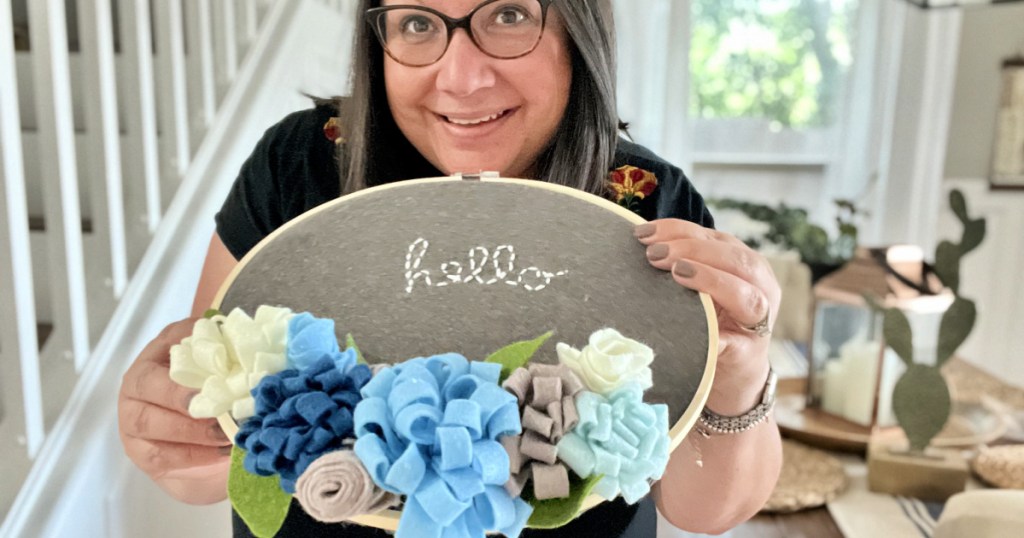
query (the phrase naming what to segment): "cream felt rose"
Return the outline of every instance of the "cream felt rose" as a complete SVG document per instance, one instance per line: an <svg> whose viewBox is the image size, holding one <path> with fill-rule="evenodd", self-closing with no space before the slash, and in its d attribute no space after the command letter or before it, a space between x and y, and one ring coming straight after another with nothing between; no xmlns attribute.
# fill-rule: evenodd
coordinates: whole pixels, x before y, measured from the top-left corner
<svg viewBox="0 0 1024 538"><path fill-rule="evenodd" d="M248 418L254 414L254 402L250 392L264 376L279 372L287 367L286 348L289 321L293 315L290 309L265 306L261 306L251 319L243 310L235 309L228 316L218 315L196 321L192 335L170 349L170 378L181 385L200 390L189 405L189 413L195 418L211 418L229 411L236 421Z"/></svg>
<svg viewBox="0 0 1024 538"><path fill-rule="evenodd" d="M653 385L650 365L653 361L654 353L652 349L642 343L624 336L614 329L607 328L597 331L590 336L588 344L581 351L563 343L558 343L556 349L560 363L565 365L575 372L583 381L589 390L602 395L607 394L631 382L637 383L644 391Z"/></svg>

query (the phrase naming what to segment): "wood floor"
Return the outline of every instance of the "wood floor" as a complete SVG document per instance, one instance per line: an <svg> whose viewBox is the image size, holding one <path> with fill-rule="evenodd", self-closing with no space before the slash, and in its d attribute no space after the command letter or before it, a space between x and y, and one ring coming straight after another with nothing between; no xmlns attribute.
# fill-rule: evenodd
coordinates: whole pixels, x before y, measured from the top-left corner
<svg viewBox="0 0 1024 538"><path fill-rule="evenodd" d="M790 514L775 515L763 514L759 515L728 533L728 538L843 538L843 536L826 508L822 507Z"/></svg>

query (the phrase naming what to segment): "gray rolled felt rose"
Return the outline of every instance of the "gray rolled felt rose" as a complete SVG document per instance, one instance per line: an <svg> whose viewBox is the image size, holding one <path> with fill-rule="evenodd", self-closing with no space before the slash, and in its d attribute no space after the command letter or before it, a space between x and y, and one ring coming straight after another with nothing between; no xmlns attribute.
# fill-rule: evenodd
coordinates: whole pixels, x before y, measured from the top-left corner
<svg viewBox="0 0 1024 538"><path fill-rule="evenodd" d="M318 521L331 523L342 522L363 514L371 514L398 504L399 497L376 486L357 456L350 450L342 450L325 454L313 462L297 480L295 496L306 512Z"/></svg>

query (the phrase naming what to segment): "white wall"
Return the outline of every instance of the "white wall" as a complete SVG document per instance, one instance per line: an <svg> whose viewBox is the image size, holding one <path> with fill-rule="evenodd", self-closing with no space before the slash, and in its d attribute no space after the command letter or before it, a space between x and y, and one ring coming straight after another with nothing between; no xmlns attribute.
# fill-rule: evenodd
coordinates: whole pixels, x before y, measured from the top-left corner
<svg viewBox="0 0 1024 538"><path fill-rule="evenodd" d="M988 184L1000 87L1000 69L1003 59L1024 52L1024 3L1016 3L964 10L960 52L957 66L955 92L951 115L951 127L945 163L945 191L956 187L965 193L972 214L987 217L988 234L983 244L964 260L961 293L977 302L979 316L976 329L960 351L962 356L1003 379L1024 387L1024 369L1020 365L1020 354L1024 344L1024 283L1019 276L1024 263L1024 191L991 191ZM940 237L959 240L961 228L957 221L943 205L939 223Z"/></svg>
<svg viewBox="0 0 1024 538"><path fill-rule="evenodd" d="M944 176L952 178L987 178L991 169L991 161L1000 91L1000 70L1002 61L1016 54L1024 55L1024 3L1008 3L967 10L963 14L962 40L956 78L955 97L951 120L952 127L947 147Z"/></svg>

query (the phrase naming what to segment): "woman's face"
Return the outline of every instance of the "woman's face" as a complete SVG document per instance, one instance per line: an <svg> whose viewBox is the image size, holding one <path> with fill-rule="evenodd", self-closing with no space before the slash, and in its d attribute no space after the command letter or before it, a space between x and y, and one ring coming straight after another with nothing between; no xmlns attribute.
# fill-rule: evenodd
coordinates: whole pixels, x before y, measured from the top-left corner
<svg viewBox="0 0 1024 538"><path fill-rule="evenodd" d="M496 59L480 51L464 30L456 30L443 57L434 64L416 68L402 65L386 55L384 61L385 85L391 112L399 128L418 151L443 173L497 171L506 177L529 177L535 174L534 163L550 142L565 112L569 96L572 72L567 33L556 9L548 8L547 22L542 38L531 53L516 59ZM390 0L382 3L420 4L457 18L465 16L479 4L480 0Z"/></svg>

